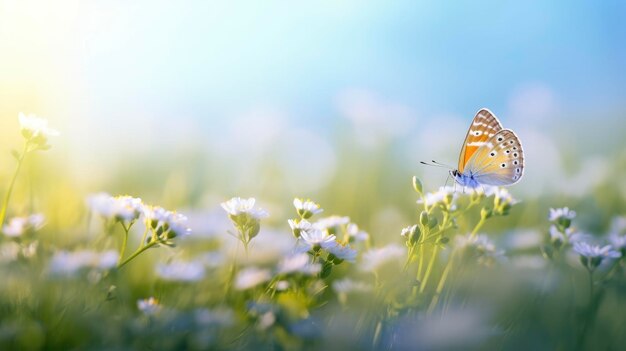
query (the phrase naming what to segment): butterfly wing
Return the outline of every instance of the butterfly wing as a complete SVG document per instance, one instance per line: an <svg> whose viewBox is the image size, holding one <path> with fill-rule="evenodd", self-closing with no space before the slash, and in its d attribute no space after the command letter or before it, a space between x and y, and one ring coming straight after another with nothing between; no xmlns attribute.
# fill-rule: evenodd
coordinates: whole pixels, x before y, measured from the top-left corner
<svg viewBox="0 0 626 351"><path fill-rule="evenodd" d="M521 143L517 135L512 131L508 129L502 129L494 135L473 154L466 164L465 174L472 175L479 184L498 186L515 184L521 179L524 169L524 154Z"/></svg>
<svg viewBox="0 0 626 351"><path fill-rule="evenodd" d="M458 165L458 171L465 174L465 169L468 162L481 146L485 145L487 141L503 128L499 121L491 111L485 108L483 108L477 112L467 133L460 153Z"/></svg>

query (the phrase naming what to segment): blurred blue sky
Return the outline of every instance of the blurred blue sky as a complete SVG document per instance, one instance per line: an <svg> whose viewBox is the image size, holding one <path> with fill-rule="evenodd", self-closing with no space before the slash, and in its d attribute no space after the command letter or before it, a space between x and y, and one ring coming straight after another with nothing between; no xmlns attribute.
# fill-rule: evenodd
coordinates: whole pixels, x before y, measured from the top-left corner
<svg viewBox="0 0 626 351"><path fill-rule="evenodd" d="M87 11L92 26L84 40L84 72L95 103L111 113L126 104L135 105L137 100L148 102L156 115L185 114L199 117L224 116L250 105L264 104L279 105L302 117L331 117L335 113L332 101L340 90L353 87L365 88L412 106L426 115L443 111L466 114L484 106L503 111L510 95L523 84L538 82L550 88L564 102L569 111L624 107L626 47L625 3L620 1L435 2L396 1L392 2L330 1L295 5L291 2L195 2L179 3L146 1L142 2L102 2Z"/></svg>
<svg viewBox="0 0 626 351"><path fill-rule="evenodd" d="M307 173L312 189L323 186L341 165L337 145L347 139L371 151L383 150L388 141L399 147L398 162L411 166L411 172L422 172L418 160L436 158L453 164L473 113L482 107L490 107L508 128L514 128L523 140L528 161L524 184L540 193L570 179L566 189L585 188L579 184L610 176L606 149L622 150L621 139L608 137L607 132L621 133L626 106L626 1L427 2L405 1L341 1L287 2L114 0L100 1L63 0L52 2L27 0L0 2L0 115L0 131L15 131L18 111L45 116L64 134L54 146L60 155L70 155L68 163L85 175L108 174L107 170L119 160L148 155L158 159L164 150L179 156L198 149L217 159L220 174L241 174L242 182L255 183L249 176L269 160L289 174L284 178L300 180ZM593 173L577 173L564 166L576 147L597 158L585 163L577 156L575 166ZM10 148L13 142L8 138L0 141ZM228 162L240 165L226 170ZM597 123L612 118L611 123Z"/></svg>

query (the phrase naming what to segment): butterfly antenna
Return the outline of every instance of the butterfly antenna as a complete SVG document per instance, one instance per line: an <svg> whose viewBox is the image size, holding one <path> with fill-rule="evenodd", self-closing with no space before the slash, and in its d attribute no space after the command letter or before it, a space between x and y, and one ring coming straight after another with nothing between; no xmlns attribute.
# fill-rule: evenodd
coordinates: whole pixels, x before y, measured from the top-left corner
<svg viewBox="0 0 626 351"><path fill-rule="evenodd" d="M429 166L433 166L437 167L450 169L454 169L454 168L448 165L437 162L433 160L431 160L431 163L423 162L425 161L420 161L421 164Z"/></svg>
<svg viewBox="0 0 626 351"><path fill-rule="evenodd" d="M451 169L453 169L455 168L451 166L447 164L446 164L433 160L431 160L432 163L437 165Z"/></svg>

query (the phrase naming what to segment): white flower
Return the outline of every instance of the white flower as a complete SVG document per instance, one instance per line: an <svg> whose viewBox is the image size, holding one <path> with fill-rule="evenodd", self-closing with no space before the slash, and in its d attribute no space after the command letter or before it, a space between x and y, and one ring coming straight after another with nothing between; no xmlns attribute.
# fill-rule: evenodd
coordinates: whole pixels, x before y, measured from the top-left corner
<svg viewBox="0 0 626 351"><path fill-rule="evenodd" d="M234 286L238 290L246 290L254 287L271 279L271 275L270 270L266 269L261 269L254 267L250 267L240 271L237 275Z"/></svg>
<svg viewBox="0 0 626 351"><path fill-rule="evenodd" d="M555 225L551 225L549 230L551 242L556 243L564 243L569 236L566 237L566 235L560 231L558 229Z"/></svg>
<svg viewBox="0 0 626 351"><path fill-rule="evenodd" d="M183 262L185 261L178 261L165 264L159 264L156 269L157 274L163 279L170 281L193 282L202 280L205 275L205 267L201 262L197 261Z"/></svg>
<svg viewBox="0 0 626 351"><path fill-rule="evenodd" d="M179 213L171 212L167 222L169 226L170 231L174 232L178 236L182 236L191 234L191 229L187 227L187 221L188 221L187 217Z"/></svg>
<svg viewBox="0 0 626 351"><path fill-rule="evenodd" d="M145 299L141 299L137 301L137 306L139 310L143 313L148 316L151 316L156 314L162 310L162 305L159 304L158 300L153 297L152 297Z"/></svg>
<svg viewBox="0 0 626 351"><path fill-rule="evenodd" d="M597 245L592 245L586 242L581 242L574 243L573 250L580 255L580 260L583 265L590 271L592 271L602 264L605 258L612 259L621 258L621 253L613 249L612 245L608 245L601 247Z"/></svg>
<svg viewBox="0 0 626 351"><path fill-rule="evenodd" d="M623 252L626 250L626 236L622 235L620 235L617 233L611 233L609 236L609 241L614 248Z"/></svg>
<svg viewBox="0 0 626 351"><path fill-rule="evenodd" d="M141 199L128 196L119 196L113 197L106 193L99 193L88 197L87 201L92 211L100 215L106 219L111 219L128 222L135 220L139 217L144 210L144 206Z"/></svg>
<svg viewBox="0 0 626 351"><path fill-rule="evenodd" d="M302 243L303 243L305 247L305 251L318 247L325 249L332 247L337 245L336 236L329 234L327 230L322 230L314 228L309 229L311 230L303 231L301 234Z"/></svg>
<svg viewBox="0 0 626 351"><path fill-rule="evenodd" d="M143 206L143 210L144 218L148 226L149 226L153 229L164 228L164 232L160 234L163 239L171 239L177 236L189 235L192 231L187 226L187 217L178 213L166 210L164 208L156 206Z"/></svg>
<svg viewBox="0 0 626 351"><path fill-rule="evenodd" d="M497 206L506 204L511 205L517 204L518 202L508 191L505 187L491 187L491 189L488 196L494 195L495 197L494 202ZM487 194L488 190L485 190L485 194Z"/></svg>
<svg viewBox="0 0 626 351"><path fill-rule="evenodd" d="M277 291L284 291L288 289L290 285L288 281L282 280L276 283L275 287Z"/></svg>
<svg viewBox="0 0 626 351"><path fill-rule="evenodd" d="M73 252L63 251L58 252L52 257L49 268L51 273L57 275L74 275L85 269L89 269L101 271L108 270L116 266L119 255L116 251L111 250L102 252L98 252L91 250L81 250Z"/></svg>
<svg viewBox="0 0 626 351"><path fill-rule="evenodd" d="M297 221L295 221L290 219L289 218L288 223L291 229L295 231L295 230L306 231L312 228L312 227L311 223L304 219Z"/></svg>
<svg viewBox="0 0 626 351"><path fill-rule="evenodd" d="M334 291L338 293L366 292L370 291L372 288L372 286L363 282L358 282L353 280L349 278L346 278L341 280L336 280L332 285Z"/></svg>
<svg viewBox="0 0 626 351"><path fill-rule="evenodd" d="M322 230L334 228L344 225L348 224L350 222L350 218L345 216L331 216L323 218L316 221L313 225L316 228Z"/></svg>
<svg viewBox="0 0 626 351"><path fill-rule="evenodd" d="M624 216L618 216L620 217L615 217L611 222L610 231L611 235L626 235L626 217Z"/></svg>
<svg viewBox="0 0 626 351"><path fill-rule="evenodd" d="M312 226L311 223L306 220L307 219L295 220L289 219L288 222L289 225L292 230L292 232L296 238L300 237L302 232L305 231L311 230Z"/></svg>
<svg viewBox="0 0 626 351"><path fill-rule="evenodd" d="M351 248L348 244L344 245L337 243L333 245L326 247L327 251L339 259L344 260L350 262L355 262L357 254L357 251Z"/></svg>
<svg viewBox="0 0 626 351"><path fill-rule="evenodd" d="M233 197L233 198L221 204L222 208L229 214L233 216L238 216L242 214L247 214L253 218L259 220L265 218L269 216L268 212L262 209L255 209L254 206L256 200L254 198L244 199L237 197Z"/></svg>
<svg viewBox="0 0 626 351"><path fill-rule="evenodd" d="M417 200L417 204L425 204L426 207L432 207L436 205L448 203L450 206L454 206L454 202L458 197L458 195L453 187L449 186L443 186L445 187L440 187L438 191L425 194L424 200L421 198Z"/></svg>
<svg viewBox="0 0 626 351"><path fill-rule="evenodd" d="M310 200L304 200L297 198L293 199L293 204L297 211L300 216L305 219L310 217L316 214L323 212L323 209L320 208L320 205Z"/></svg>
<svg viewBox="0 0 626 351"><path fill-rule="evenodd" d="M567 242L572 243L580 241L584 241L594 237L590 235L578 232L574 228L570 227L566 228L563 233L556 225L551 225L549 231L551 240L553 243L558 242L562 243Z"/></svg>
<svg viewBox="0 0 626 351"><path fill-rule="evenodd" d="M40 229L44 225L45 217L41 214L34 214L27 217L14 217L10 219L8 223L4 226L2 230L4 234L10 237L18 237L22 235L25 231L31 230L35 231Z"/></svg>
<svg viewBox="0 0 626 351"><path fill-rule="evenodd" d="M411 237L409 236L417 230L417 225L413 225L411 226L410 226L403 228L400 235L406 238Z"/></svg>
<svg viewBox="0 0 626 351"><path fill-rule="evenodd" d="M298 253L285 258L279 263L278 268L278 273L280 274L301 273L307 275L314 275L318 274L321 270L321 265L318 263L309 263L310 257L305 253Z"/></svg>
<svg viewBox="0 0 626 351"><path fill-rule="evenodd" d="M460 248L467 248L471 249L479 264L491 266L494 262L504 260L504 250L498 250L493 242L484 234L478 235L470 235L462 236L460 235L456 237L456 246Z"/></svg>
<svg viewBox="0 0 626 351"><path fill-rule="evenodd" d="M20 112L18 116L19 121L23 135L28 139L39 137L44 138L44 140L49 136L58 136L60 133L56 130L48 127L48 120L38 117L33 114L25 115L24 113Z"/></svg>
<svg viewBox="0 0 626 351"><path fill-rule="evenodd" d="M347 227L347 233L349 237L349 241L352 242L361 242L366 241L369 239L369 235L366 231L359 230L359 228L356 224L352 223L350 223Z"/></svg>
<svg viewBox="0 0 626 351"><path fill-rule="evenodd" d="M371 249L365 252L362 257L360 270L368 272L372 272L375 271L386 263L397 259L404 255L405 251L403 248L395 244L391 244L386 246L378 248Z"/></svg>
<svg viewBox="0 0 626 351"><path fill-rule="evenodd" d="M598 245L592 245L586 242L575 242L573 248L579 255L589 258L617 258L621 257L621 254L613 249L612 245L608 245L601 247Z"/></svg>
<svg viewBox="0 0 626 351"><path fill-rule="evenodd" d="M555 222L563 218L570 220L574 219L576 215L575 211L571 210L567 207L563 207L565 208L561 208L553 209L555 208L550 208L549 220L553 222Z"/></svg>

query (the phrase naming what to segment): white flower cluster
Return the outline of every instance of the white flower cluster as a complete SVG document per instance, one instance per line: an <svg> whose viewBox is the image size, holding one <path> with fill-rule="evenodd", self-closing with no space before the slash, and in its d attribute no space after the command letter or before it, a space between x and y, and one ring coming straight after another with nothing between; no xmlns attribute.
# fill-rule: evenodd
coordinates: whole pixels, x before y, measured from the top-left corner
<svg viewBox="0 0 626 351"><path fill-rule="evenodd" d="M57 252L52 258L49 266L50 274L62 276L72 276L86 270L105 271L115 267L119 256L118 253L112 250L101 252L90 250L81 250L73 252L61 251Z"/></svg>
<svg viewBox="0 0 626 351"><path fill-rule="evenodd" d="M145 299L141 299L137 301L137 306L140 311L145 315L148 316L152 316L158 314L162 309L163 308L156 298L152 297Z"/></svg>
<svg viewBox="0 0 626 351"><path fill-rule="evenodd" d="M449 210L455 210L456 206L455 204L458 197L458 193L456 192L454 187L450 186L443 186L445 187L440 187L438 191L426 193L423 198L418 199L416 203L421 204L428 208L431 208L438 205L446 206Z"/></svg>
<svg viewBox="0 0 626 351"><path fill-rule="evenodd" d="M383 247L375 248L371 249L363 253L362 261L360 269L367 272L373 272L389 262L396 261L405 254L405 250L397 244L391 244Z"/></svg>
<svg viewBox="0 0 626 351"><path fill-rule="evenodd" d="M299 198L295 198L293 202L294 207L295 207L298 214L302 219L307 219L324 211L320 206L320 205L310 200L303 200Z"/></svg>
<svg viewBox="0 0 626 351"><path fill-rule="evenodd" d="M460 235L456 237L456 247L464 249L469 249L472 255L477 259L478 263L488 266L492 265L495 262L501 261L505 258L504 254L504 250L498 250L494 243L490 240L488 236L483 234L475 235L470 234L463 236Z"/></svg>
<svg viewBox="0 0 626 351"><path fill-rule="evenodd" d="M48 127L48 122L46 119L40 118L32 114L26 115L20 112L18 116L22 135L30 145L29 149L26 151L39 150L45 150L51 148L47 143L48 136L58 136L59 132L56 130Z"/></svg>
<svg viewBox="0 0 626 351"><path fill-rule="evenodd" d="M269 213L262 209L254 207L256 200L253 198L243 199L239 197L234 197L227 201L222 203L221 207L227 212L230 219L237 230L237 238L243 243L246 248L249 243L260 231L260 220L268 217Z"/></svg>
<svg viewBox="0 0 626 351"><path fill-rule="evenodd" d="M107 220L119 221L127 228L143 215L146 225L153 230L154 234L151 240L160 240L166 243L175 237L187 235L191 233L191 229L187 227L187 217L181 214L167 210L161 207L144 204L140 198L136 198L129 196L114 196L104 193L99 193L88 197L87 202L92 211Z"/></svg>
<svg viewBox="0 0 626 351"><path fill-rule="evenodd" d="M575 218L576 216L576 212L572 210L571 211L568 207L564 207L562 208L550 208L549 219L549 220L553 222L557 222L562 219L566 219L571 220Z"/></svg>
<svg viewBox="0 0 626 351"><path fill-rule="evenodd" d="M92 211L97 214L108 220L114 220L124 222L130 222L139 218L144 208L144 206L141 199L128 196L116 196L114 197L106 193L98 193L88 197L87 202Z"/></svg>
<svg viewBox="0 0 626 351"><path fill-rule="evenodd" d="M256 200L253 198L243 199L239 197L235 197L221 204L222 207L229 215L234 216L247 215L253 218L258 220L266 218L270 215L268 212L262 209L258 209L254 207Z"/></svg>
<svg viewBox="0 0 626 351"><path fill-rule="evenodd" d="M11 218L7 224L2 228L2 232L7 236L12 237L19 237L29 230L36 231L42 228L45 222L45 217L41 214L34 214L29 216L23 217L15 217Z"/></svg>
<svg viewBox="0 0 626 351"><path fill-rule="evenodd" d="M582 264L591 271L598 267L605 259L615 259L621 257L621 253L617 251L610 245L601 246L597 245L593 245L586 242L575 242L573 246L573 250L580 255L580 259Z"/></svg>

